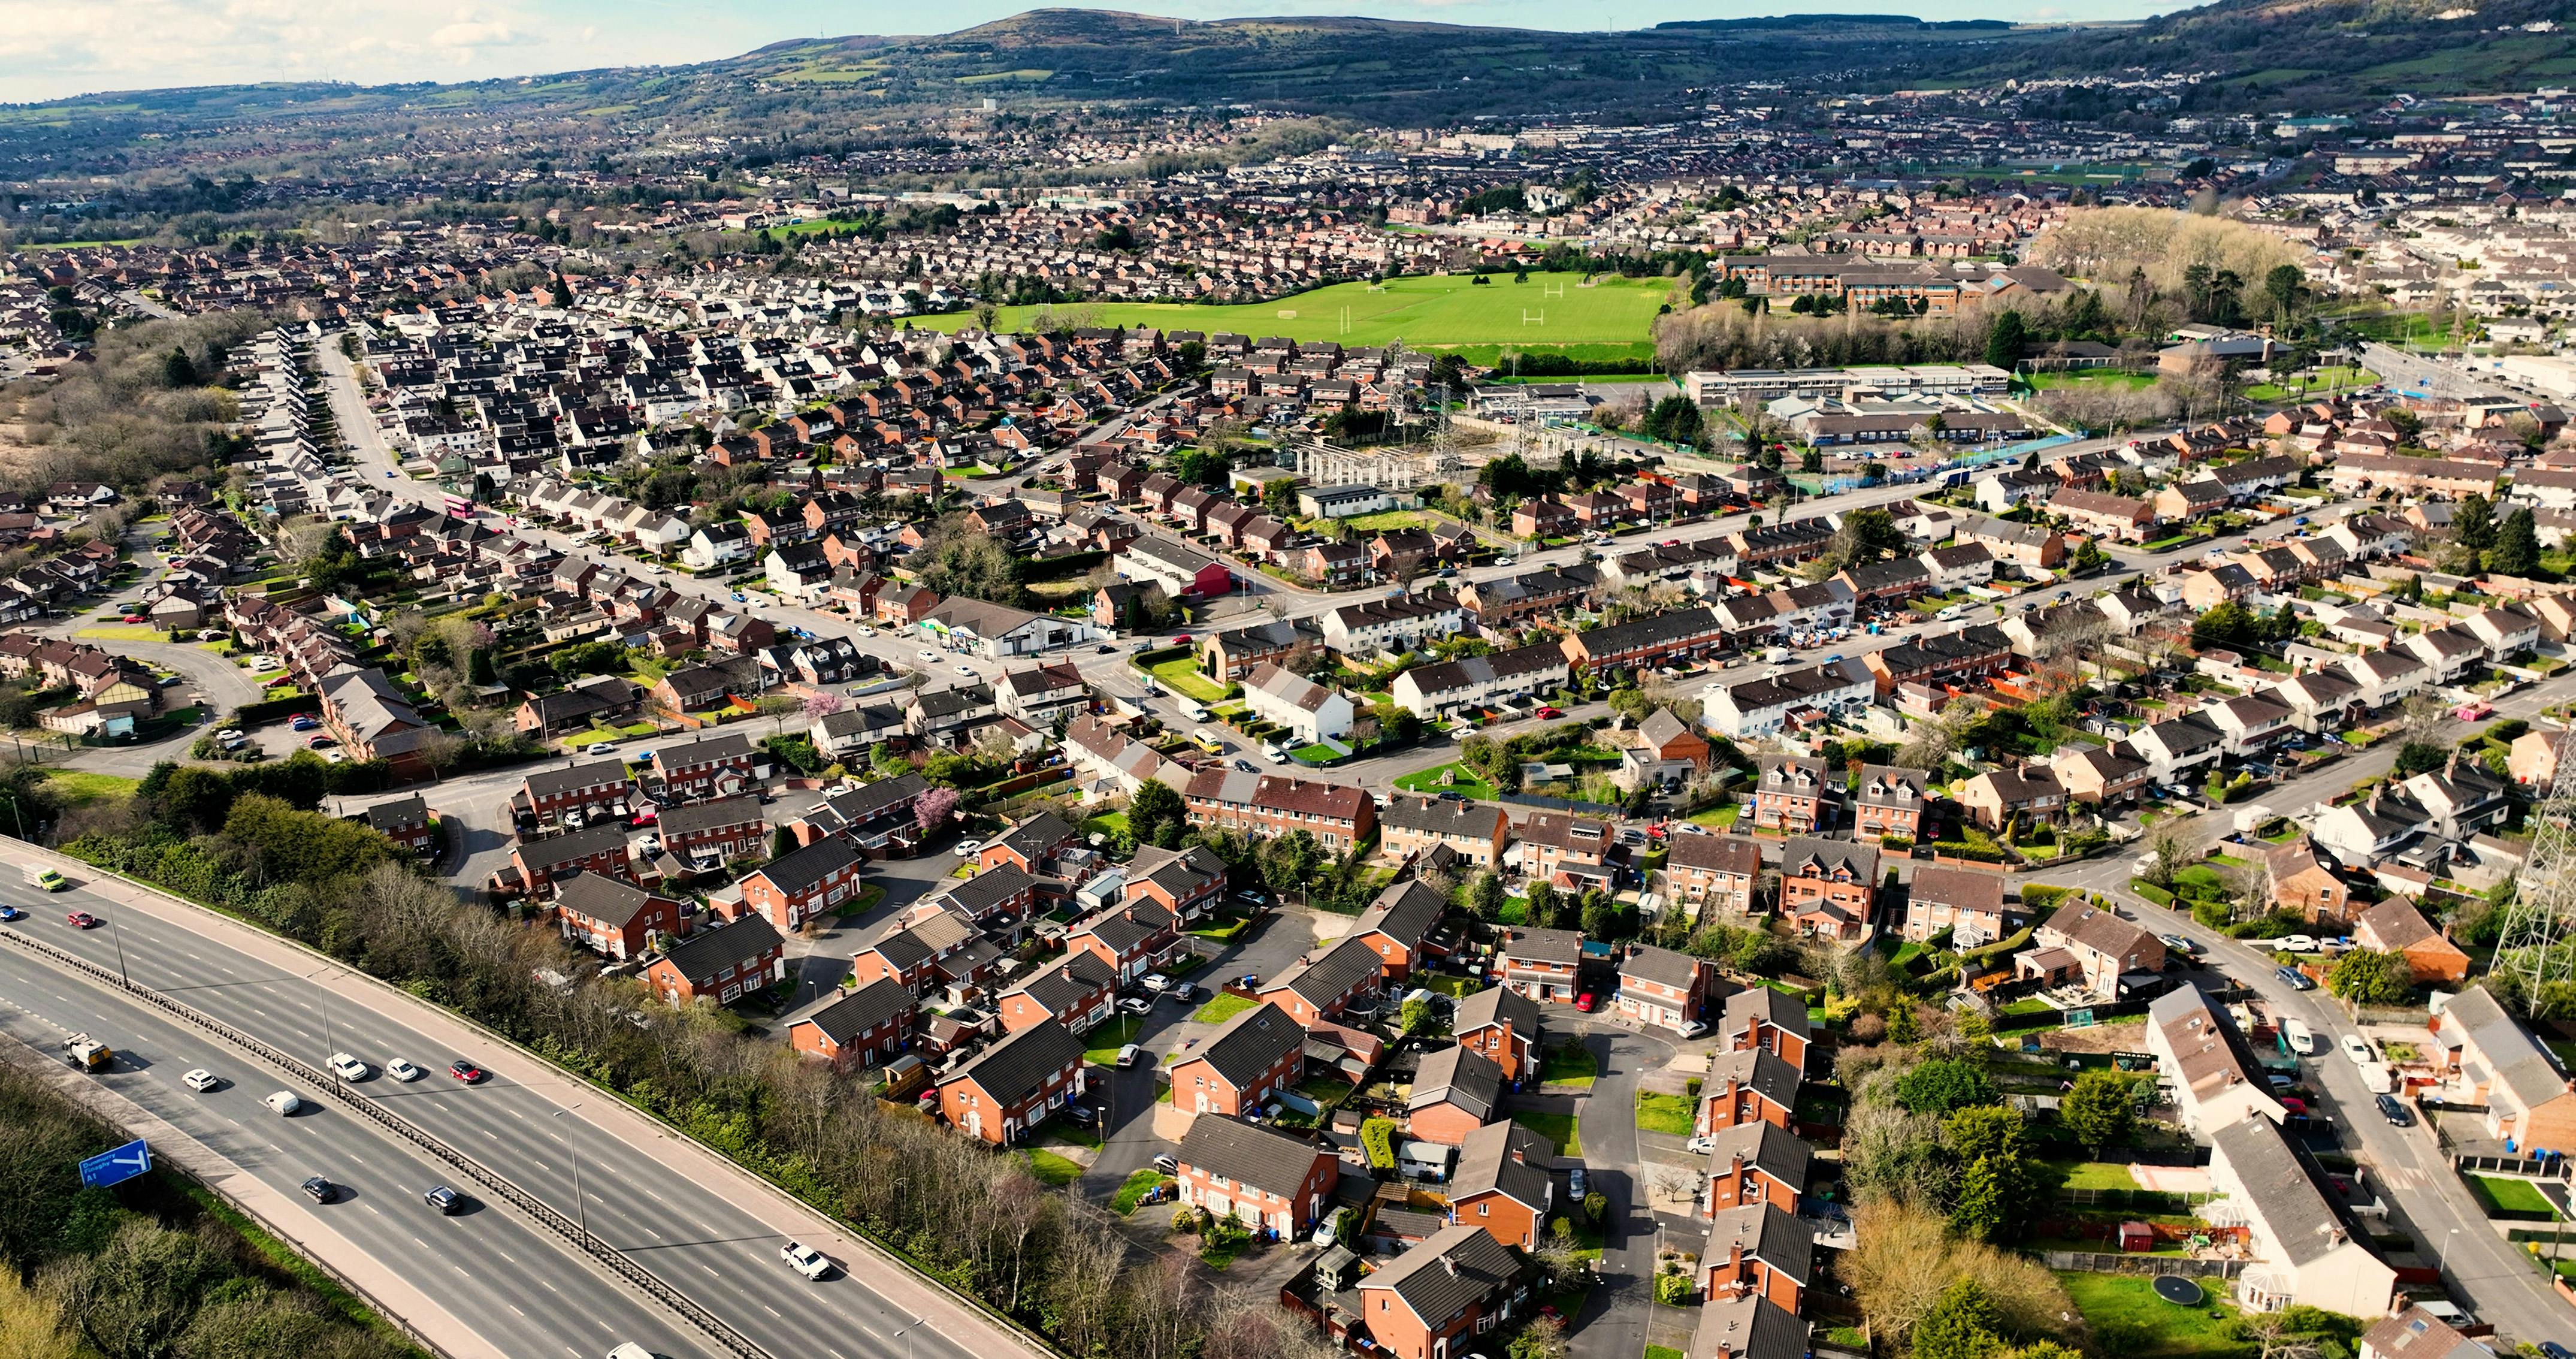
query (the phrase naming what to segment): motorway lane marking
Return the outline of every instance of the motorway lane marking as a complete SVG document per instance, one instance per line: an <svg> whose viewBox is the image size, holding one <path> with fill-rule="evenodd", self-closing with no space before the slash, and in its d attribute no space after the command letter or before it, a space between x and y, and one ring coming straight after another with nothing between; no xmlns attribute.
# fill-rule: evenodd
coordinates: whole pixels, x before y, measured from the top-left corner
<svg viewBox="0 0 2576 1359"><path fill-rule="evenodd" d="M719 1273L710 1266L701 1263L702 1270L714 1277L721 1277Z"/></svg>
<svg viewBox="0 0 2576 1359"><path fill-rule="evenodd" d="M515 1265L518 1263L513 1257L509 1257L505 1251L501 1251L496 1248L495 1253L499 1255L506 1261Z"/></svg>
<svg viewBox="0 0 2576 1359"><path fill-rule="evenodd" d="M417 1246L426 1251L430 1249L426 1242L415 1236L412 1238Z"/></svg>
<svg viewBox="0 0 2576 1359"><path fill-rule="evenodd" d="M514 1304L509 1304L510 1310L524 1319L526 1315L521 1309Z"/></svg>
<svg viewBox="0 0 2576 1359"><path fill-rule="evenodd" d="M762 1303L763 1309L775 1318L783 1319L780 1313L765 1303Z"/></svg>
<svg viewBox="0 0 2576 1359"><path fill-rule="evenodd" d="M540 1276L537 1280L551 1292L559 1292L559 1290L549 1281Z"/></svg>

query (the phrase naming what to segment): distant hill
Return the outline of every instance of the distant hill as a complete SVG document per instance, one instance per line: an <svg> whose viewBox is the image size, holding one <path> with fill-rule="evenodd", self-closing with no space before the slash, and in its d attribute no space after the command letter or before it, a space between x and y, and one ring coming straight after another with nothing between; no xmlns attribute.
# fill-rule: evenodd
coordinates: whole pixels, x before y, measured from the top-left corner
<svg viewBox="0 0 2576 1359"><path fill-rule="evenodd" d="M2565 32L2527 32L2526 25L2576 25L2576 4L2566 0L2221 0L2110 31L2090 31L2010 47L1958 70L1964 76L2041 78L2106 74L2130 68L2216 72L2197 101L2210 106L2310 112L2350 109L2402 93L2430 96L2489 94L2576 83L2576 38Z"/></svg>

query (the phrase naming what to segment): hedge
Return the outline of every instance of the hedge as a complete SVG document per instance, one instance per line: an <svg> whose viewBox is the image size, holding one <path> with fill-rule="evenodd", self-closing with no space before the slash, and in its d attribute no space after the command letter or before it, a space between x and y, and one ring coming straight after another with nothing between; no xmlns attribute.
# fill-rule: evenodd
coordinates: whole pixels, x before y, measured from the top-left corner
<svg viewBox="0 0 2576 1359"><path fill-rule="evenodd" d="M2175 898L2170 892L2138 879L2132 879L2130 887L2134 893L2159 906L2172 907L2175 903Z"/></svg>
<svg viewBox="0 0 2576 1359"><path fill-rule="evenodd" d="M1110 554L1104 551L1074 552L1060 557L1019 559L1020 575L1023 582L1059 580L1084 574L1108 559Z"/></svg>
<svg viewBox="0 0 2576 1359"><path fill-rule="evenodd" d="M2020 893L2025 906L2034 910L2055 906L2076 889L2069 887L2033 883L2024 885Z"/></svg>
<svg viewBox="0 0 2576 1359"><path fill-rule="evenodd" d="M1935 855L1981 862L2004 862L2004 852L1998 848L1957 841L1943 841L1933 844Z"/></svg>
<svg viewBox="0 0 2576 1359"><path fill-rule="evenodd" d="M1393 1169L1396 1164L1393 1146L1393 1138L1397 1126L1393 1120L1382 1118L1371 1118L1364 1121L1360 1130L1360 1138L1370 1165L1375 1169Z"/></svg>

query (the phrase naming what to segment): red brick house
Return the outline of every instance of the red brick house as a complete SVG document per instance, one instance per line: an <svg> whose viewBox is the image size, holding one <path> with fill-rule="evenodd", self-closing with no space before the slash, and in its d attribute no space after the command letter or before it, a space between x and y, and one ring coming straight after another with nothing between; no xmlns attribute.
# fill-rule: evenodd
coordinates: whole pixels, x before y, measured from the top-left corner
<svg viewBox="0 0 2576 1359"><path fill-rule="evenodd" d="M552 881L578 872L625 878L630 868L626 827L618 822L548 838L520 840L511 853L518 886L531 895L542 897L550 894Z"/></svg>
<svg viewBox="0 0 2576 1359"><path fill-rule="evenodd" d="M1506 1080L1516 1084L1538 1069L1543 1038L1541 1013L1536 1003L1519 992L1495 985L1474 993L1457 1003L1453 1017L1453 1033L1460 1046L1475 1050L1497 1064Z"/></svg>
<svg viewBox="0 0 2576 1359"><path fill-rule="evenodd" d="M630 883L598 873L579 873L559 881L552 909L563 938L618 962L644 953L653 934L677 935L681 924L682 902L654 894Z"/></svg>
<svg viewBox="0 0 2576 1359"><path fill-rule="evenodd" d="M1427 939L1449 907L1447 897L1414 878L1385 887L1356 921L1351 933L1379 956L1386 980L1398 982L1426 960Z"/></svg>
<svg viewBox="0 0 2576 1359"><path fill-rule="evenodd" d="M371 806L353 817L381 833L405 850L416 855L435 855L441 847L430 810L421 796L415 795Z"/></svg>
<svg viewBox="0 0 2576 1359"><path fill-rule="evenodd" d="M1619 1014L1637 1022L1677 1030L1702 1018L1710 988L1716 980L1715 963L1657 947L1633 946L1620 968L1616 1007Z"/></svg>
<svg viewBox="0 0 2576 1359"><path fill-rule="evenodd" d="M1122 984L1154 971L1178 951L1179 933L1174 915L1152 899L1139 899L1132 895L1125 903L1107 908L1076 923L1063 940L1070 953L1090 953L1109 966Z"/></svg>
<svg viewBox="0 0 2576 1359"><path fill-rule="evenodd" d="M622 815L633 791L624 761L612 758L558 769L537 771L526 776L513 802L513 809L546 824L558 821L568 812Z"/></svg>
<svg viewBox="0 0 2576 1359"><path fill-rule="evenodd" d="M1781 913L1805 934L1848 942L1866 938L1873 926L1880 850L1876 846L1807 837L1792 839L1784 849L1781 872Z"/></svg>
<svg viewBox="0 0 2576 1359"><path fill-rule="evenodd" d="M1474 1337L1489 1335L1520 1310L1529 1293L1526 1264L1482 1228L1461 1224L1449 1226L1358 1282L1361 1321L1376 1352L1392 1359L1444 1359Z"/></svg>
<svg viewBox="0 0 2576 1359"><path fill-rule="evenodd" d="M1764 759L1753 801L1754 825L1768 829L1778 829L1809 835L1837 824L1842 789L1834 785L1822 760L1790 757Z"/></svg>
<svg viewBox="0 0 2576 1359"><path fill-rule="evenodd" d="M1702 1135L1755 1122L1766 1122L1785 1129L1791 1126L1803 1074L1785 1060L1762 1048L1711 1053L1709 1073L1702 1080L1701 1095L1694 1121L1694 1133Z"/></svg>
<svg viewBox="0 0 2576 1359"><path fill-rule="evenodd" d="M1501 1244L1534 1252L1554 1199L1552 1144L1535 1131L1509 1121L1497 1121L1469 1131L1461 1143L1455 1172L1446 1188L1450 1223L1479 1227Z"/></svg>
<svg viewBox="0 0 2576 1359"><path fill-rule="evenodd" d="M666 797L675 802L691 802L742 794L754 788L754 748L747 734L736 732L712 736L682 745L655 750L651 769L662 782Z"/></svg>
<svg viewBox="0 0 2576 1359"><path fill-rule="evenodd" d="M1571 1002L1576 998L1582 937L1573 931L1535 928L1514 928L1496 958L1502 986L1533 1000Z"/></svg>
<svg viewBox="0 0 2576 1359"><path fill-rule="evenodd" d="M1096 954L1076 953L1057 966L1002 994L997 1003L998 1016L1006 1030L1015 1031L1052 1020L1079 1035L1111 1016L1117 996L1117 976Z"/></svg>
<svg viewBox="0 0 2576 1359"><path fill-rule="evenodd" d="M1748 1296L1759 1297L1793 1314L1797 1312L1813 1273L1813 1229L1793 1215L1765 1202L1718 1211L1712 1219L1709 1237L1700 1255L1699 1283L1705 1296L1713 1300Z"/></svg>
<svg viewBox="0 0 2576 1359"><path fill-rule="evenodd" d="M1306 830L1328 854L1336 855L1355 849L1376 832L1376 807L1368 791L1358 787L1236 771L1211 763L1194 773L1183 792L1192 824L1240 831L1257 839L1272 838Z"/></svg>
<svg viewBox="0 0 2576 1359"><path fill-rule="evenodd" d="M1795 996L1764 986L1755 986L1729 996L1724 1004L1718 1030L1725 1050L1738 1051L1767 1050L1803 1074L1812 1040L1812 1026L1804 1003Z"/></svg>
<svg viewBox="0 0 2576 1359"><path fill-rule="evenodd" d="M880 980L859 988L811 1015L789 1024L788 1037L792 1050L845 1071L880 1065L908 1047L918 1008L912 994L890 980Z"/></svg>
<svg viewBox="0 0 2576 1359"><path fill-rule="evenodd" d="M1174 1108L1183 1112L1234 1117L1259 1110L1276 1092L1293 1089L1302 1070L1305 1029L1276 1004L1264 1004L1236 1015L1170 1069Z"/></svg>
<svg viewBox="0 0 2576 1359"><path fill-rule="evenodd" d="M1085 1051L1080 1040L1060 1024L1048 1021L1008 1034L961 1069L939 1082L937 1092L942 1121L966 1134L996 1145L1009 1145L1022 1139L1069 1100L1079 1098L1084 1090Z"/></svg>
<svg viewBox="0 0 2576 1359"><path fill-rule="evenodd" d="M856 894L864 858L844 837L830 836L794 850L756 870L741 881L741 908L764 916L782 930L794 930Z"/></svg>
<svg viewBox="0 0 2576 1359"><path fill-rule="evenodd" d="M1232 1216L1253 1230L1290 1240L1311 1229L1330 1205L1339 1175L1339 1159L1330 1148L1272 1129L1223 1118L1197 1118L1182 1139L1176 1157L1179 1200L1221 1218Z"/></svg>
<svg viewBox="0 0 2576 1359"><path fill-rule="evenodd" d="M1767 1122L1755 1122L1717 1131L1709 1165L1708 1207L1712 1217L1728 1209L1763 1203L1793 1215L1807 1182L1813 1149L1789 1132Z"/></svg>
<svg viewBox="0 0 2576 1359"><path fill-rule="evenodd" d="M1128 904L1145 903L1158 906L1178 922L1193 923L1216 908L1228 882L1228 868L1205 846L1194 846L1183 852L1152 846L1140 846L1126 869L1123 897Z"/></svg>
<svg viewBox="0 0 2576 1359"><path fill-rule="evenodd" d="M720 863L758 855L765 849L769 836L766 816L757 797L739 796L672 807L661 813L655 826L666 852L684 861L708 856Z"/></svg>
<svg viewBox="0 0 2576 1359"><path fill-rule="evenodd" d="M1345 937L1311 962L1284 972L1260 991L1260 999L1281 1008L1300 1027L1333 1020L1356 1005L1364 1009L1375 1002L1383 987L1383 966L1376 952L1361 939Z"/></svg>
<svg viewBox="0 0 2576 1359"><path fill-rule="evenodd" d="M666 1004L681 1005L702 999L725 1005L779 981L784 976L783 937L764 919L752 918L719 927L706 927L646 965L641 976L648 989Z"/></svg>
<svg viewBox="0 0 2576 1359"><path fill-rule="evenodd" d="M1472 1049L1453 1045L1423 1057L1407 1098L1407 1133L1412 1139L1460 1147L1469 1133L1501 1118L1505 1083L1499 1066Z"/></svg>

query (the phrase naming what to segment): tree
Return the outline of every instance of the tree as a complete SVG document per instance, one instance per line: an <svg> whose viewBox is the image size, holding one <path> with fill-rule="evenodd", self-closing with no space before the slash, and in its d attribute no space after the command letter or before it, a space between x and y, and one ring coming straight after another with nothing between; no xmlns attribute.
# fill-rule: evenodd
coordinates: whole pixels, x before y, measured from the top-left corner
<svg viewBox="0 0 2576 1359"><path fill-rule="evenodd" d="M2090 1070L2079 1075L2060 1103L2059 1122L2085 1146L2096 1149L2124 1143L2130 1135L2134 1119L2129 1078L2112 1070Z"/></svg>
<svg viewBox="0 0 2576 1359"><path fill-rule="evenodd" d="M2007 308L1998 312L1989 325L1984 348L1984 359L1987 364L2010 373L2017 369L2022 359L2027 337L2026 321L2018 311Z"/></svg>
<svg viewBox="0 0 2576 1359"><path fill-rule="evenodd" d="M1911 1044L1921 1040L1922 1032L1912 999L1900 997L1888 1010L1885 1023L1885 1033L1888 1040L1901 1044Z"/></svg>
<svg viewBox="0 0 2576 1359"><path fill-rule="evenodd" d="M2023 1152L2024 1121L2018 1111L2002 1105L1980 1105L1961 1108L1952 1112L1943 1124L1943 1140L1963 1160L2021 1156Z"/></svg>
<svg viewBox="0 0 2576 1359"><path fill-rule="evenodd" d="M2538 570L2540 553L2533 511L2527 507L2516 509L2509 514L2497 532L2494 546L2488 555L2487 564L2490 570L2513 576L2529 576Z"/></svg>
<svg viewBox="0 0 2576 1359"><path fill-rule="evenodd" d="M1898 1104L1912 1112L1944 1115L1964 1107L2001 1103L2001 1097L1981 1062L1947 1058L1925 1062L1904 1073L1897 1081L1895 1092Z"/></svg>
<svg viewBox="0 0 2576 1359"><path fill-rule="evenodd" d="M1425 998L1417 997L1405 1000L1400 1009L1400 1022L1403 1032L1408 1035L1424 1035L1433 1032L1440 1024L1439 1016L1431 1001Z"/></svg>
<svg viewBox="0 0 2576 1359"><path fill-rule="evenodd" d="M1542 928L1553 928L1557 911L1557 894L1551 882L1543 878L1532 882L1528 888L1526 919L1530 926Z"/></svg>
<svg viewBox="0 0 2576 1359"><path fill-rule="evenodd" d="M2452 523L2452 537L2456 543L2474 552L2482 552L2494 545L2495 529L2490 502L2484 495L2471 493L2460 500L2454 509Z"/></svg>
<svg viewBox="0 0 2576 1359"><path fill-rule="evenodd" d="M2190 866L2195 856L2178 834L2168 830L2157 834L2149 844L2151 863L2143 875L2149 883L2170 892L2181 871Z"/></svg>
<svg viewBox="0 0 2576 1359"><path fill-rule="evenodd" d="M195 366L184 349L174 347L165 359L163 373L165 383L172 388L187 388L199 385L199 377Z"/></svg>
<svg viewBox="0 0 2576 1359"><path fill-rule="evenodd" d="M914 800L915 823L925 834L934 832L946 823L960 800L960 794L952 787L933 787L927 789Z"/></svg>
<svg viewBox="0 0 2576 1359"><path fill-rule="evenodd" d="M2355 949L2341 955L2328 972L2326 986L2335 995L2358 1004L2395 1005L2408 1001L2414 993L2415 980L2405 955L2394 951Z"/></svg>
<svg viewBox="0 0 2576 1359"><path fill-rule="evenodd" d="M2003 1347L1998 1332L2003 1322L1981 1284L1972 1278L1959 1278L1944 1288L1929 1310L1913 1327L1908 1337L1913 1359L1985 1359Z"/></svg>
<svg viewBox="0 0 2576 1359"><path fill-rule="evenodd" d="M1994 1241L2005 1235L2011 1213L2001 1176L1994 1157L1980 1156L1970 1162L1960 1177L1949 1218L1952 1229L1963 1237L1980 1241Z"/></svg>
<svg viewBox="0 0 2576 1359"><path fill-rule="evenodd" d="M847 699L838 694L825 690L818 690L805 696L802 703L803 713L811 723L819 724L823 718L845 710L849 705Z"/></svg>
<svg viewBox="0 0 2576 1359"><path fill-rule="evenodd" d="M1551 1317L1540 1317L1530 1322L1510 1343L1507 1351L1508 1359L1565 1359L1568 1352L1563 1336L1563 1322Z"/></svg>
<svg viewBox="0 0 2576 1359"><path fill-rule="evenodd" d="M1180 794L1158 779L1149 779L1142 784L1131 798L1128 814L1129 829L1140 844L1151 844L1169 848L1177 844L1187 824L1186 806Z"/></svg>
<svg viewBox="0 0 2576 1359"><path fill-rule="evenodd" d="M1489 923L1497 921L1506 899L1506 892L1499 873L1488 869L1477 876L1470 890L1470 902L1478 918Z"/></svg>
<svg viewBox="0 0 2576 1359"><path fill-rule="evenodd" d="M2272 267L2263 277L2263 291L2271 306L2275 324L2287 325L2304 290L2305 279L2303 271L2296 264L2284 263Z"/></svg>

